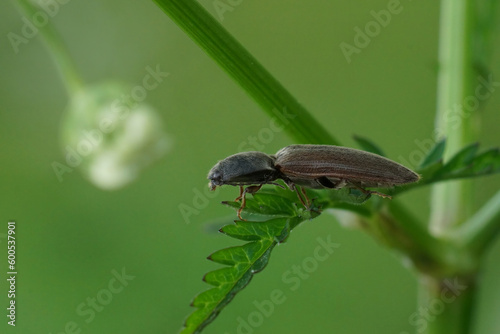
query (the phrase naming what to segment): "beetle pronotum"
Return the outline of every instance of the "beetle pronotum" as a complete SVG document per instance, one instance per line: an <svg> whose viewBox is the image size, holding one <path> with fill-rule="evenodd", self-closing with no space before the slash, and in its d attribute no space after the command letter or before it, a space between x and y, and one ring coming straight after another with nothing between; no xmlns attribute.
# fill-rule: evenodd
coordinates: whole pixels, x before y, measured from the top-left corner
<svg viewBox="0 0 500 334"><path fill-rule="evenodd" d="M238 216L242 221L241 213L246 204L245 195L255 193L265 184L281 185L273 181L280 179L292 190L296 192L299 199L307 208L310 203L302 187L318 189L339 189L345 187L356 188L366 194L372 194L391 199L391 196L375 191L364 189L368 187L379 187L386 188L416 182L421 178L418 174L400 164L379 155L351 148L327 145L290 145L280 150L274 155L270 155L260 152L250 152L238 153L218 162L208 173L209 186L213 191L217 186L231 185L240 187L240 194L234 201L242 200L242 204L238 211ZM297 189L300 188L305 202Z"/></svg>

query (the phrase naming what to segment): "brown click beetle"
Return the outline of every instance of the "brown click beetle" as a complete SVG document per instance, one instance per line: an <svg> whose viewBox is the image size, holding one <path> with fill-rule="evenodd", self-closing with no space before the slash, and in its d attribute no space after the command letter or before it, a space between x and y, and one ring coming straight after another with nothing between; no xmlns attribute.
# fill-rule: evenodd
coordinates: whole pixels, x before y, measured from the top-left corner
<svg viewBox="0 0 500 334"><path fill-rule="evenodd" d="M250 152L238 153L218 162L208 173L209 186L213 191L217 186L231 185L240 187L240 194L234 201L242 200L242 204L238 212L238 217L242 220L241 213L246 204L245 195L249 193L254 194L265 184L281 185L273 181L281 179L291 190L295 191L302 204L309 208L310 202L303 188L325 189L339 189L345 187L356 188L366 194L374 194L386 198L391 198L391 196L375 191L365 189L365 187L379 187L386 188L416 182L421 178L418 174L400 164L379 155L351 148L328 145L290 145L280 150L274 155L270 155L260 152ZM306 202L302 198L297 188L300 188Z"/></svg>

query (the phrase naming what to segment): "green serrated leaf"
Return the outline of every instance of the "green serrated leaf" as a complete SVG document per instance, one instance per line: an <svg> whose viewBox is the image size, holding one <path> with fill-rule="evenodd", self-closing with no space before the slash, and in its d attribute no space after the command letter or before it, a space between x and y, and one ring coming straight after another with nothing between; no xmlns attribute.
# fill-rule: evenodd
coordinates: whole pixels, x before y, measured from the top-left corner
<svg viewBox="0 0 500 334"><path fill-rule="evenodd" d="M287 238L291 229L290 226L296 226L306 218L297 216L288 218L277 218L264 222L257 223L253 222L238 222L234 225L225 226L222 230L229 235L233 234L242 238L245 231L253 238L259 239L243 245L224 249L213 253L209 258L213 261L231 266L229 267L215 270L206 274L203 280L215 287L200 294L193 301L192 306L199 308L189 316L181 333L198 333L206 326L213 321L223 308L233 299L235 295L249 283L254 274L263 270L269 261L271 251L275 245Z"/></svg>
<svg viewBox="0 0 500 334"><path fill-rule="evenodd" d="M424 168L417 171L422 175L422 179L419 183L407 185L406 187L400 187L395 190L395 193L400 193L407 190L429 184L448 180L482 176L500 172L500 152L498 148L490 149L482 153L478 154L479 145L477 143L466 146L461 150L447 162L443 163L441 159L429 164Z"/></svg>
<svg viewBox="0 0 500 334"><path fill-rule="evenodd" d="M294 202L290 200L287 195L291 194L295 195L292 191L286 190L286 195L276 192L267 193L265 192L260 192L253 195L253 201L247 202L247 212L253 212L258 213L266 215L279 216L279 215L286 216L292 216L296 214L297 208Z"/></svg>
<svg viewBox="0 0 500 334"><path fill-rule="evenodd" d="M479 144L475 143L465 147L456 154L447 162L444 165L437 173L439 175L443 175L450 174L459 170L462 170L468 167L472 162L476 153L479 148Z"/></svg>
<svg viewBox="0 0 500 334"><path fill-rule="evenodd" d="M500 172L500 153L499 149L495 148L496 149L491 149L485 152L478 156L474 159L473 164L471 168L471 175L479 175L496 173Z"/></svg>
<svg viewBox="0 0 500 334"><path fill-rule="evenodd" d="M264 224L261 222L236 221L235 224L229 225L224 226L220 231L225 234L237 239L249 241L257 240L261 239L263 235L268 235L270 239L280 232L276 230L280 227L279 226L268 224Z"/></svg>
<svg viewBox="0 0 500 334"><path fill-rule="evenodd" d="M386 156L385 155L382 149L372 141L364 137L355 135L356 136L353 136L354 139L363 150L382 156Z"/></svg>
<svg viewBox="0 0 500 334"><path fill-rule="evenodd" d="M347 203L353 205L359 205L365 203L371 196L360 191L356 189L352 189L345 187L347 188L337 189L311 190L307 191L313 199L316 198L322 206L332 207L336 207L342 203Z"/></svg>
<svg viewBox="0 0 500 334"><path fill-rule="evenodd" d="M424 170L436 164L439 164L443 157L444 151L446 145L446 141L447 140L443 139L436 143L432 149L428 152L427 156L423 159L418 168L418 170Z"/></svg>
<svg viewBox="0 0 500 334"><path fill-rule="evenodd" d="M426 167L422 169L417 169L417 173L421 175L421 179L420 183L424 184L426 182L429 180L432 180L433 175L434 175L443 167L443 163L441 159L433 164L431 164Z"/></svg>
<svg viewBox="0 0 500 334"><path fill-rule="evenodd" d="M259 242L253 242L246 244L243 246L237 246L224 249L214 252L207 258L213 261L221 264L230 265L237 265L250 263L254 254L258 254L265 245L261 244L260 239Z"/></svg>
<svg viewBox="0 0 500 334"><path fill-rule="evenodd" d="M277 187L265 187L255 194L247 196L244 212L247 216L259 215L264 221L236 221L221 228L221 232L229 236L249 242L244 245L226 248L213 253L207 258L228 267L211 271L204 276L204 281L215 287L198 295L191 304L198 308L187 319L182 334L198 333L206 326L213 321L222 309L233 299L235 295L249 283L254 274L264 269L268 263L271 252L276 245L287 240L291 231L302 222L317 217L320 213L320 209L333 208L339 208L356 212L366 216L370 216L370 207L362 205L370 196L358 190L345 188L339 190L329 189L313 191L307 188L306 192L311 202L311 208L305 208L294 191ZM225 202L225 204L235 209L240 209L241 202Z"/></svg>
<svg viewBox="0 0 500 334"><path fill-rule="evenodd" d="M219 286L226 283L233 282L236 278L233 276L234 272L230 267L226 268L223 268L209 272L204 276L203 281L214 286Z"/></svg>
<svg viewBox="0 0 500 334"><path fill-rule="evenodd" d="M256 214L266 216L267 220L272 217L284 217L295 216L298 208L294 202L297 198L294 192L287 189L283 189L274 186L273 188L267 187L252 195L247 195L247 203L243 212L250 214ZM241 202L227 201L222 203L238 210L241 206Z"/></svg>

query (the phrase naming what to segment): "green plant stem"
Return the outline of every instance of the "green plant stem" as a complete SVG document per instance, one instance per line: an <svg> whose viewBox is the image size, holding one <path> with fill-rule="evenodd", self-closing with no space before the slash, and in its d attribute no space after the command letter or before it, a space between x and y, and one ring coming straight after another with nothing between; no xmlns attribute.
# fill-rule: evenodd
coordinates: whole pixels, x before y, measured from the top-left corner
<svg viewBox="0 0 500 334"><path fill-rule="evenodd" d="M494 241L500 233L500 191L498 191L495 196L491 198L488 202L457 230L454 236L458 243L475 254L480 255L486 250L493 240Z"/></svg>
<svg viewBox="0 0 500 334"><path fill-rule="evenodd" d="M408 258L420 274L432 277L446 277L452 275L469 275L475 272L477 266L468 253L457 249L453 243L437 238L430 234L426 226L420 222L400 204L394 201L373 216L371 221L364 225L365 229L386 245L399 251L404 257Z"/></svg>
<svg viewBox="0 0 500 334"><path fill-rule="evenodd" d="M72 59L59 34L53 26L50 21L53 18L49 18L47 24L39 28L39 32L55 64L67 90L70 95L81 89L83 85L82 81L74 64ZM15 2L22 13L29 19L30 21L33 15L43 10L35 6L30 0L17 0Z"/></svg>
<svg viewBox="0 0 500 334"><path fill-rule="evenodd" d="M470 333L472 325L471 317L474 307L476 291L475 277L452 276L447 278L438 278L421 275L419 278L419 293L418 300L419 304L418 333L435 334L466 334Z"/></svg>
<svg viewBox="0 0 500 334"><path fill-rule="evenodd" d="M338 141L319 123L309 113L264 67L195 0L154 0L158 5L173 21L226 71L250 96L254 98L269 115L276 118L286 129L287 133L299 143L324 144L338 145Z"/></svg>
<svg viewBox="0 0 500 334"><path fill-rule="evenodd" d="M474 137L472 123L473 113L465 112L464 106L467 97L475 95L475 56L475 34L477 14L474 0L441 0L441 12L439 46L438 100L436 118L437 137L446 137L447 143L444 154L445 162L467 144L472 142ZM465 250L466 262L470 263L470 272L462 274L458 268L455 276L448 276L448 280L458 280L468 287L448 303L443 299L447 288L443 285L446 279L435 275L431 277L421 273L419 288L419 309L431 308L433 303L445 306L427 321L427 327L421 332L427 334L470 334L473 312L473 302L475 298L475 277L478 265L469 252ZM471 215L472 194L470 181L452 181L434 185L432 189L431 204L430 229L434 235L441 237L443 242L449 237L450 231L463 223ZM460 247L454 247L456 255L460 257Z"/></svg>
<svg viewBox="0 0 500 334"><path fill-rule="evenodd" d="M473 0L441 0L441 10L439 56L438 95L436 122L437 136L446 137L447 141L443 159L448 159L473 140L473 134L471 120L474 116L465 111L464 104L467 96L474 96L474 44L474 32L476 13ZM441 235L446 234L448 229L460 224L470 215L472 199L470 181L461 181L448 182L434 185L432 189L431 218L430 228L434 234ZM468 114L460 114L464 111Z"/></svg>
<svg viewBox="0 0 500 334"><path fill-rule="evenodd" d="M399 235L402 242L404 253L410 257L414 263L421 271L425 272L437 270L442 270L443 264L449 262L448 253L445 249L444 244L430 234L425 226L414 217L400 204L396 201L390 203L386 217L391 217L392 224L396 227L395 236ZM435 268L437 264L442 268ZM384 215L383 211L381 214ZM427 266L433 267L428 268Z"/></svg>

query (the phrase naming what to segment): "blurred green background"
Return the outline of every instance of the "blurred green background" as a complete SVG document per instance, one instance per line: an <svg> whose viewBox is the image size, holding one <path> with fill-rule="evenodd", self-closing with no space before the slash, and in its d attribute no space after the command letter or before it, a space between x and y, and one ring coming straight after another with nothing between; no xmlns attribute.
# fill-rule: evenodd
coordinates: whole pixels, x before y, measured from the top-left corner
<svg viewBox="0 0 500 334"><path fill-rule="evenodd" d="M67 324L75 323L80 333L176 333L192 309L189 305L192 297L210 287L200 280L205 273L220 266L204 259L213 251L240 243L216 232L224 222L235 218L235 212L218 203L237 197L237 188L228 187L199 205L199 213L184 218L179 207L192 206L198 192L204 193L207 186L206 174L216 161L237 152L239 145L269 126L269 117L151 1L69 1L51 20L63 38L85 82L92 83L113 79L140 85L147 66L158 66L171 75L147 95L146 102L157 109L173 145L166 156L142 172L137 181L118 191L104 191L94 187L76 170L59 182L51 166L54 161L65 162L60 140L60 123L69 98L55 66L39 36L32 38L15 53L6 35L10 32L20 34L23 22L13 3L0 2L0 72L0 226L1 278L6 274L6 234L8 220L17 221L17 326L12 328L3 314L0 333L71 333ZM386 9L388 1L242 1L222 16L222 24L346 146L355 146L352 137L355 133L373 139L397 162L419 149L416 142L432 138L436 96L439 1L402 1L402 11L348 63L339 48L341 42L353 44L354 29L374 20L369 11ZM256 309L254 301L267 300L274 289L282 290L287 299L250 333L413 333L417 328L408 321L416 310L416 281L410 269L403 266L400 258L359 231L345 229L328 213L299 227L288 242L275 249L269 266L251 282L204 332L208 334L238 334L238 319L247 319ZM477 309L476 333L500 333L500 284L500 243L496 243L485 260ZM293 291L281 275L311 256L321 236L341 246ZM500 93L495 92L481 112L479 140L484 148L499 145ZM403 195L401 200L425 222L429 208L429 188ZM500 176L476 180L474 197L476 208L500 188ZM260 150L270 153L292 143L284 132L277 132ZM123 271L134 277L118 293L106 293L114 273ZM90 300L112 296L92 318L77 311ZM0 299L4 314L8 304L6 279L0 280ZM500 53L494 49L491 72L500 72ZM200 1L219 19L212 0ZM499 45L498 28L495 33L495 45Z"/></svg>

